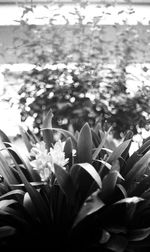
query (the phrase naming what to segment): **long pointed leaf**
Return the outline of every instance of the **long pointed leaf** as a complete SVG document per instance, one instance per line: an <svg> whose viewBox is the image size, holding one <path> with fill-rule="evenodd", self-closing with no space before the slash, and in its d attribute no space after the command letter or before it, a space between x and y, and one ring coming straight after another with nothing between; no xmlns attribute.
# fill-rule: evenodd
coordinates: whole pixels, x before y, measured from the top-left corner
<svg viewBox="0 0 150 252"><path fill-rule="evenodd" d="M48 222L49 216L49 212L48 208L40 194L27 180L23 173L22 172L19 166L16 162L14 158L12 157L16 167L19 175L21 179L25 186L26 190L29 194L33 203L36 212L40 220L41 220L47 225L49 221Z"/></svg>
<svg viewBox="0 0 150 252"><path fill-rule="evenodd" d="M22 138L29 153L31 151L32 147L33 147L28 138L27 134L21 125L19 127Z"/></svg>
<svg viewBox="0 0 150 252"><path fill-rule="evenodd" d="M131 195L141 196L142 195L150 188L150 175L142 179L142 181L141 181L135 185L134 190L131 191ZM130 193L127 194L130 196Z"/></svg>
<svg viewBox="0 0 150 252"><path fill-rule="evenodd" d="M7 135L0 129L0 138L2 142L9 142L10 143L11 142Z"/></svg>
<svg viewBox="0 0 150 252"><path fill-rule="evenodd" d="M131 155L126 162L125 167L124 165L124 169L122 169L122 175L125 177L128 172L130 172L130 171L135 164L135 163L139 161L144 154L148 151L149 151L150 147L150 140L147 141L135 152Z"/></svg>
<svg viewBox="0 0 150 252"><path fill-rule="evenodd" d="M21 162L26 170L28 171L29 175L32 179L34 181L36 181L34 182L40 181L40 177L37 172L35 172L30 164L29 160L24 154L24 157L20 155L19 151L17 150L13 144L11 144L11 147L7 148L10 153L10 155L14 158L12 159L16 161L16 159L15 159L13 154L12 156L12 151L18 156L21 161Z"/></svg>
<svg viewBox="0 0 150 252"><path fill-rule="evenodd" d="M107 161L108 163L113 164L111 163L115 161L120 157L121 157L122 154L130 144L131 140L130 139L125 141L117 147L110 156Z"/></svg>
<svg viewBox="0 0 150 252"><path fill-rule="evenodd" d="M109 129L104 135L104 137L103 137L101 142L93 154L93 159L95 160L102 149L110 132L111 130L111 128L109 128Z"/></svg>
<svg viewBox="0 0 150 252"><path fill-rule="evenodd" d="M67 138L67 140L66 140L64 148L65 156L66 160L68 157L69 161L69 165L68 163L69 170L73 163L73 146L71 138L69 138L71 137Z"/></svg>
<svg viewBox="0 0 150 252"><path fill-rule="evenodd" d="M15 229L14 227L8 226L4 226L0 227L0 239L7 237L8 237L14 234L16 230Z"/></svg>
<svg viewBox="0 0 150 252"><path fill-rule="evenodd" d="M75 202L76 189L74 184L72 178L68 172L63 169L63 168L56 164L54 164L55 169L55 173L57 180L58 183L60 187L66 196L66 197L74 206Z"/></svg>
<svg viewBox="0 0 150 252"><path fill-rule="evenodd" d="M11 199L7 199L0 201L0 209L5 210L5 208L16 202L15 200Z"/></svg>
<svg viewBox="0 0 150 252"><path fill-rule="evenodd" d="M49 151L52 146L53 146L54 142L53 132L52 127L52 122L53 114L51 109L50 109L45 118L43 122L42 129L41 128L43 135L43 139L46 145L47 150Z"/></svg>
<svg viewBox="0 0 150 252"><path fill-rule="evenodd" d="M130 188L132 188L132 184L133 180L135 182L137 179L138 178L143 175L145 170L147 167L150 160L150 151L148 151L139 161L135 163L135 164L132 168L128 173L125 178L125 184L127 187L130 183Z"/></svg>
<svg viewBox="0 0 150 252"><path fill-rule="evenodd" d="M97 148L99 146L100 142L100 140L98 136L92 128L91 130L92 136L92 140L93 142L95 147Z"/></svg>
<svg viewBox="0 0 150 252"><path fill-rule="evenodd" d="M51 109L50 109L47 114L43 121L42 129L43 128L52 128L52 122L53 114Z"/></svg>
<svg viewBox="0 0 150 252"><path fill-rule="evenodd" d="M23 200L24 195L24 191L17 189L15 190L13 190L8 192L1 196L0 195L0 200L7 199L15 199L16 201L16 199L20 202L24 201Z"/></svg>
<svg viewBox="0 0 150 252"><path fill-rule="evenodd" d="M79 163L78 165L84 169L94 180L96 182L100 189L102 188L102 182L100 177L97 171L96 170L91 164L87 163Z"/></svg>
<svg viewBox="0 0 150 252"><path fill-rule="evenodd" d="M118 172L116 171L110 171L112 172L108 172L110 173L104 177L102 185L102 190L100 194L100 197L105 201L103 202L107 201L107 199L111 198L111 196L113 193L115 189L118 177Z"/></svg>
<svg viewBox="0 0 150 252"><path fill-rule="evenodd" d="M88 124L86 123L82 128L80 132L78 141L77 146L77 158L79 163L90 163L91 165L92 161L92 136L90 128Z"/></svg>
<svg viewBox="0 0 150 252"><path fill-rule="evenodd" d="M16 185L17 181L17 180L14 175L12 171L7 162L1 153L0 151L0 173L4 178L8 184L11 183L15 183Z"/></svg>
<svg viewBox="0 0 150 252"><path fill-rule="evenodd" d="M128 239L131 241L139 241L143 240L149 236L150 234L150 227L146 228L134 229L129 230L128 236L130 237Z"/></svg>
<svg viewBox="0 0 150 252"><path fill-rule="evenodd" d="M105 205L102 200L101 200L97 194L99 193L97 192L94 193L86 200L77 216L73 225L73 228L80 222L88 216L92 214L100 209Z"/></svg>

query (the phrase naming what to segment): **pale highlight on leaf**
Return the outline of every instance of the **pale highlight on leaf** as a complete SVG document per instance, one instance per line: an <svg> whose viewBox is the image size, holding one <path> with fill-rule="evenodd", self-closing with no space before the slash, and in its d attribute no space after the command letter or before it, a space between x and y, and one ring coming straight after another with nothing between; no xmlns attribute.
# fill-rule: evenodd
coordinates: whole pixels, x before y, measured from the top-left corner
<svg viewBox="0 0 150 252"><path fill-rule="evenodd" d="M95 160L102 149L110 132L111 130L111 126L104 136L100 144L95 151L93 155L93 159Z"/></svg>
<svg viewBox="0 0 150 252"><path fill-rule="evenodd" d="M91 164L87 163L79 163L78 165L82 167L86 172L88 172L95 181L99 187L100 188L102 188L102 182L100 177L97 171L96 170Z"/></svg>

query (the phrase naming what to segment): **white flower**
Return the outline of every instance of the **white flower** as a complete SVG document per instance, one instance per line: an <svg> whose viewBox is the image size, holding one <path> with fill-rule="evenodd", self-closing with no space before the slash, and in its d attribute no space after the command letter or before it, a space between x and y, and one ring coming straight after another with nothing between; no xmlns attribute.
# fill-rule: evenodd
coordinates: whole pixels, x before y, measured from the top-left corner
<svg viewBox="0 0 150 252"><path fill-rule="evenodd" d="M64 147L65 143L66 142L61 142L61 140L58 140L53 147L54 148L50 148L50 152L47 151L45 144L43 141L35 144L31 150L30 155L35 158L34 160L30 162L30 163L34 169L36 169L40 175L41 179L44 181L48 180L53 172L54 174L54 164L56 164L64 168L68 161L68 159L65 159Z"/></svg>
<svg viewBox="0 0 150 252"><path fill-rule="evenodd" d="M50 156L51 154L53 164L56 164L64 168L64 166L68 163L68 159L65 159L64 147L65 143L66 142L61 142L61 140L58 140L55 144L53 148L50 148Z"/></svg>
<svg viewBox="0 0 150 252"><path fill-rule="evenodd" d="M42 141L37 143L32 147L30 154L32 155L30 156L35 156L36 157L42 154L43 155L47 155L48 153L47 149L46 151L45 143L46 142Z"/></svg>
<svg viewBox="0 0 150 252"><path fill-rule="evenodd" d="M49 177L50 179L51 173L51 172L49 168L45 168L41 170L40 169L39 173L42 180L42 181L46 181Z"/></svg>
<svg viewBox="0 0 150 252"><path fill-rule="evenodd" d="M42 180L45 181L49 178L52 172L53 168L53 166L52 159L47 150L45 146L45 144L42 140L42 142L36 143L31 150L30 155L34 157L35 159L32 161L30 163L34 169L38 171L40 175Z"/></svg>

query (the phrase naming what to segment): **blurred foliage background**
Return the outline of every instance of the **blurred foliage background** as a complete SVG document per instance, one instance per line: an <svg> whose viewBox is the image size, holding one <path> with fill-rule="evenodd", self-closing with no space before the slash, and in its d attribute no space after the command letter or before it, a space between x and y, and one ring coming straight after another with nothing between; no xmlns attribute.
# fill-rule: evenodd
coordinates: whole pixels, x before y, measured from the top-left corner
<svg viewBox="0 0 150 252"><path fill-rule="evenodd" d="M29 14L33 14L36 9L36 5L23 6L22 18L18 21L21 36L14 36L14 45L13 50L19 60L33 64L33 68L29 71L24 71L16 74L8 70L5 71L5 77L8 82L12 77L16 82L20 79L20 84L18 90L18 96L15 100L8 96L4 96L4 99L18 106L21 114L22 121L29 122L29 117L36 134L39 134L40 127L44 116L51 107L54 114L54 119L53 123L55 127L62 127L74 131L79 130L85 122L89 122L90 126L94 126L96 122L99 122L104 130L111 125L113 134L116 139L120 139L126 131L131 130L136 134L141 132L142 128L149 129L150 95L150 88L149 84L143 82L135 75L128 70L131 65L135 65L141 62L143 75L149 71L148 67L144 65L147 54L150 48L149 42L150 34L148 25L143 36L143 24L133 25L128 24L126 17L134 15L134 10L130 1L127 1L128 8L117 12L118 17L124 15L122 26L117 22L112 25L109 33L109 27L100 23L107 16L111 17L112 14L111 9L117 7L117 1L96 6L100 11L103 6L104 11L88 20L84 10L90 6L88 2L82 1L74 2L74 10L69 13L73 18L75 23L71 24L69 18L59 11L63 4L58 5L57 8L49 18L47 23L43 25L36 25L29 22ZM135 81L131 83L141 82L135 93L129 92L127 83L130 79ZM52 0L50 5L43 7L50 11L54 3ZM61 18L62 24L57 24L57 18Z"/></svg>

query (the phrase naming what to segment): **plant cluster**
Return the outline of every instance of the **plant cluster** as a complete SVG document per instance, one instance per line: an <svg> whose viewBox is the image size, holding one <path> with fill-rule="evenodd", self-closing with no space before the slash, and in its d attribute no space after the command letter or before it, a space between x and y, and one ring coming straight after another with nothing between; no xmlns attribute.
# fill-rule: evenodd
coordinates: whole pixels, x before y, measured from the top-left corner
<svg viewBox="0 0 150 252"><path fill-rule="evenodd" d="M150 175L149 171L150 153L150 140L145 141L141 147L130 156L129 151L132 140L132 132L128 132L121 144L112 151L109 147L108 136L110 133L110 129L106 132L102 131L98 123L94 129L89 127L88 123L84 124L80 131L73 134L66 130L52 127L52 112L50 111L44 119L42 129L42 139L39 140L31 131L25 132L22 127L20 129L28 151L28 156L26 157L18 152L3 131L0 132L1 138L4 146L1 150L0 155L0 172L1 176L0 191L0 245L1 249L8 249L32 248L36 249L41 248L70 251L113 251L117 252L124 251L148 251L150 244ZM55 140L54 135L54 131L58 131L62 134L60 140ZM8 153L4 156L4 151Z"/></svg>
<svg viewBox="0 0 150 252"><path fill-rule="evenodd" d="M80 129L87 121L92 128L98 121L101 122L102 128L104 128L106 120L113 128L113 134L115 138L119 139L124 132L131 129L136 135L139 128L144 128L149 117L149 88L144 87L133 95L130 94L126 86L127 73L120 73L118 68L117 70L113 69L95 67L90 64L70 65L57 65L40 69L36 67L33 70L19 74L19 78L23 79L23 84L18 91L18 106L20 110L22 122L31 119L33 122L34 132L39 133L43 118L43 113L47 113L52 108L54 115L54 119L53 123L55 127L62 127L67 130L71 128L75 131Z"/></svg>

